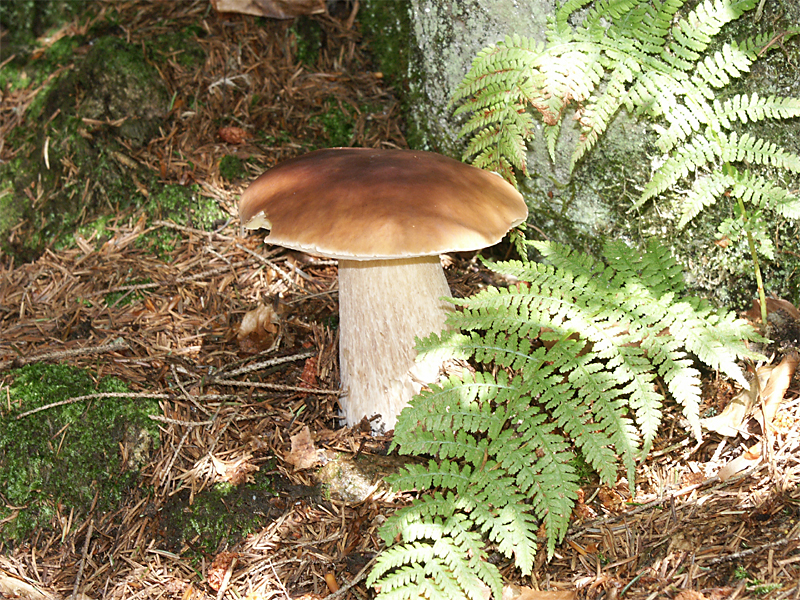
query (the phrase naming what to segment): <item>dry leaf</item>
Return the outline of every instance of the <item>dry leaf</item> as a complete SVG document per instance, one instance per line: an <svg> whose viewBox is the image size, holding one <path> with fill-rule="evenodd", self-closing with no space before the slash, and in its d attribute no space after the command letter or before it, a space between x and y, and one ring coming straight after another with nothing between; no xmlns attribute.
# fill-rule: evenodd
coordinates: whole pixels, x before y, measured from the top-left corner
<svg viewBox="0 0 800 600"><path fill-rule="evenodd" d="M757 464L761 461L761 445L759 443L753 445L741 455L730 461L723 466L718 473L719 481L726 481L736 474L749 468Z"/></svg>
<svg viewBox="0 0 800 600"><path fill-rule="evenodd" d="M800 321L800 311L791 303L785 300L776 298L766 298L766 305L767 313L782 311L795 320ZM761 320L761 314L760 303L754 298L752 307L743 315L753 322L757 322Z"/></svg>
<svg viewBox="0 0 800 600"><path fill-rule="evenodd" d="M786 355L778 366L774 368L768 382L764 387L762 393L762 400L763 422L766 427L771 424L789 386L800 361L800 355L796 352L792 352Z"/></svg>
<svg viewBox="0 0 800 600"><path fill-rule="evenodd" d="M237 553L222 551L213 560L208 569L207 576L208 585L215 591L219 591L226 579L230 580L229 570L231 573L239 556Z"/></svg>
<svg viewBox="0 0 800 600"><path fill-rule="evenodd" d="M245 352L252 353L258 353L271 347L278 335L280 319L271 305L259 305L258 307L247 312L244 316L237 333L240 349Z"/></svg>
<svg viewBox="0 0 800 600"><path fill-rule="evenodd" d="M762 427L770 427L778 408L781 403L800 361L800 355L795 351L784 357L778 366L772 369L769 379L762 389ZM730 461L720 469L718 476L721 481L725 481L734 475L760 462L762 453L760 442L751 446L748 450L738 457Z"/></svg>
<svg viewBox="0 0 800 600"><path fill-rule="evenodd" d="M221 139L228 144L237 145L241 144L248 140L252 135L245 130L241 128L233 126L226 126L228 127L223 127L218 130L218 134Z"/></svg>
<svg viewBox="0 0 800 600"><path fill-rule="evenodd" d="M682 590L676 597L675 595L675 600L707 600L706 596L699 592L692 590Z"/></svg>
<svg viewBox="0 0 800 600"><path fill-rule="evenodd" d="M326 0L211 0L213 7L219 12L231 12L278 19L288 19L303 15L318 14L326 12Z"/></svg>
<svg viewBox="0 0 800 600"><path fill-rule="evenodd" d="M772 371L773 366L763 366L756 371L760 382L758 386L751 384L749 389L744 389L731 399L721 413L713 417L701 419L701 427L727 437L736 437L743 429L743 423L758 403L759 391L764 389Z"/></svg>
<svg viewBox="0 0 800 600"><path fill-rule="evenodd" d="M503 588L503 600L574 600L576 597L576 590L558 590L550 591L534 590L528 587L522 587L514 585L508 585Z"/></svg>
<svg viewBox="0 0 800 600"><path fill-rule="evenodd" d="M3 597L16 598L27 600L52 600L53 596L44 592L22 580L4 573L0 572L0 593Z"/></svg>
<svg viewBox="0 0 800 600"><path fill-rule="evenodd" d="M309 389L317 387L317 373L318 367L317 365L318 361L316 356L307 359L304 365L303 371L300 377L299 387L309 388ZM305 397L308 394L301 394L301 397Z"/></svg>
<svg viewBox="0 0 800 600"><path fill-rule="evenodd" d="M298 470L312 467L317 461L317 452L312 439L308 426L305 426L299 433L290 437L291 445L291 449L289 453L286 457L286 461L293 465Z"/></svg>

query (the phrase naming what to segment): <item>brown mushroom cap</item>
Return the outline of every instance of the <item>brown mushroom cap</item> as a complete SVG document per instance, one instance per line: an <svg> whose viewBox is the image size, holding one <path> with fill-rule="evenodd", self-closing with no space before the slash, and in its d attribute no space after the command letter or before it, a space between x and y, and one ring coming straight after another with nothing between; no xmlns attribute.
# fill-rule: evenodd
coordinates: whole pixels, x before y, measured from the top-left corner
<svg viewBox="0 0 800 600"><path fill-rule="evenodd" d="M241 196L239 207L240 217L246 228L270 228L266 242L333 258L357 260L402 258L480 249L499 242L510 228L523 222L527 216L527 206L518 191L500 176L434 153L405 150L379 150L360 148L335 148L315 151L281 163L256 179Z"/></svg>

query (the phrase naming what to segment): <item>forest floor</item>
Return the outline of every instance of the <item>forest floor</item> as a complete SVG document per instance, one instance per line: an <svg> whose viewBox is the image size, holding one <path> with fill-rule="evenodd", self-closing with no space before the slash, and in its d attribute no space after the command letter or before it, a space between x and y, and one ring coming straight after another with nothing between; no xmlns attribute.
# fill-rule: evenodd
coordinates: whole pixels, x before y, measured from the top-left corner
<svg viewBox="0 0 800 600"><path fill-rule="evenodd" d="M191 68L176 60L159 70L174 99L203 96L197 107L177 106L162 134L131 156L166 182L195 185L231 217L213 232L132 213L115 216L96 237L78 235L68 249L48 249L34 262L17 264L5 256L0 264L0 397L5 405L13 368L42 361L90 368L97 378L114 376L130 384L133 396L158 400L160 441L140 470L140 485L127 492L115 509L78 515L56 503L52 521L21 543L0 545L0 598L182 599L371 598L364 579L382 543L376 533L382 521L411 496L389 492L372 478L364 494L354 496L320 487L320 464L358 455L361 464L381 461L391 437L373 437L361 429L343 429L337 423L336 268L334 263L264 245L261 233L243 234L236 217L236 199L252 177L283 159L332 143L342 131L351 146L405 148L398 102L364 49L353 4L339 15L306 17L323 39L313 64L299 62L296 23L213 13L205 3L118 2L121 35L134 43L172 29L200 27L205 60ZM614 487L600 486L588 476L568 534L550 562L541 551L532 576L522 578L508 561L500 563L507 583L530 588L525 598L679 598L683 600L800 597L800 383L791 374L778 384L781 393L766 441L756 433L727 437L711 432L697 445L674 407L668 407L656 446L639 469L634 499L624 478ZM472 256L453 256L447 271L455 295L466 296L482 288L493 278ZM737 390L712 375L707 378L704 413L723 411ZM219 174L220 159L232 153L245 161L247 172L234 182ZM171 236L173 246L157 256L137 241L155 231ZM310 433L312 460L303 464L297 442ZM5 94L3 118L24 95ZM243 332L242 321L261 313L261 326ZM758 430L757 417L739 427ZM784 307L784 317L793 320L792 307Z"/></svg>

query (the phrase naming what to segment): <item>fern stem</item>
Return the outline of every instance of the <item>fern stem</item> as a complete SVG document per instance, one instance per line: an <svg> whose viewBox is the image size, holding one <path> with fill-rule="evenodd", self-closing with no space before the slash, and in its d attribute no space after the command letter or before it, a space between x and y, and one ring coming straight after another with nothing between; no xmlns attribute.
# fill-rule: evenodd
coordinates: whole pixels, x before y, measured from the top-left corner
<svg viewBox="0 0 800 600"><path fill-rule="evenodd" d="M763 334L766 330L767 324L767 315L765 291L756 248L751 229L748 225L749 221L748 215L746 211L742 197L740 195L738 202L740 209L750 251L752 257L757 284L761 313L761 329Z"/></svg>

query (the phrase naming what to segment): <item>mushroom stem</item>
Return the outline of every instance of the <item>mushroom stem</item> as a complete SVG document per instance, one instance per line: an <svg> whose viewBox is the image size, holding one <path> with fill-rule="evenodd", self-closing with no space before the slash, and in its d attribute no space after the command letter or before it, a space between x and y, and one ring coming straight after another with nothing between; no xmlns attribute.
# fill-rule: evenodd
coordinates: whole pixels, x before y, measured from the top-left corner
<svg viewBox="0 0 800 600"><path fill-rule="evenodd" d="M435 381L440 368L438 361L416 362L415 339L443 329L447 317L453 306L441 298L451 296L438 255L403 259L359 261L339 260L339 300L340 320L339 333L341 382L343 391L340 401L347 426L357 425L364 416L380 415L381 420L372 422L373 431L387 431L394 428L398 414L423 385Z"/></svg>

